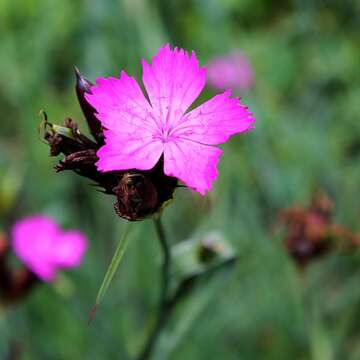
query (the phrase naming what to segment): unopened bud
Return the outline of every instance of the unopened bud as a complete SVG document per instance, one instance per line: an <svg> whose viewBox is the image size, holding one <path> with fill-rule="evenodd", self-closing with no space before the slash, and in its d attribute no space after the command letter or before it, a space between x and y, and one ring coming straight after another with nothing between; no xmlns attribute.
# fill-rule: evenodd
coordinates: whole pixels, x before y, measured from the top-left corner
<svg viewBox="0 0 360 360"><path fill-rule="evenodd" d="M90 90L93 85L90 81L83 77L79 70L75 66L76 84L76 92L80 106L87 121L88 126L92 134L99 144L103 145L104 140L101 123L96 117L95 114L96 110L89 104L85 98L86 93L90 94L92 90Z"/></svg>
<svg viewBox="0 0 360 360"><path fill-rule="evenodd" d="M115 205L115 209L118 215L130 221L140 220L150 215L157 209L158 199L156 188L149 178L140 173L125 173L121 179L117 187L113 189L118 201Z"/></svg>
<svg viewBox="0 0 360 360"><path fill-rule="evenodd" d="M132 171L126 172L121 175L117 186L111 189L118 199L114 207L117 214L121 217L131 221L142 220L157 214L166 206L173 197L174 191L177 185L177 179L172 177L166 176L163 172L162 158L155 167L149 171Z"/></svg>
<svg viewBox="0 0 360 360"><path fill-rule="evenodd" d="M219 254L219 250L216 243L215 243L211 241L204 241L200 244L199 251L199 259L201 263L206 263L210 262L216 258Z"/></svg>

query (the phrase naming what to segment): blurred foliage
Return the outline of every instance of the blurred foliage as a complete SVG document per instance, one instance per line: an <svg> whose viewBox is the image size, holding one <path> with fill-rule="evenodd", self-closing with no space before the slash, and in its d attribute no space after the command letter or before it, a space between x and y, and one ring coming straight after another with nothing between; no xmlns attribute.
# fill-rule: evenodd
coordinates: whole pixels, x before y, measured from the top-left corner
<svg viewBox="0 0 360 360"><path fill-rule="evenodd" d="M235 268L217 274L181 305L162 337L154 358L159 359L356 359L360 359L360 258L357 252L345 256L331 255L314 263L304 272L300 274L270 230L278 211L295 203L306 204L318 187L327 190L335 200L337 220L355 231L360 231L360 105L360 3L356 0L281 0L275 3L265 0L61 0L0 0L0 106L1 110L0 155L0 226L6 229L18 218L36 212L44 212L54 216L66 227L79 227L89 235L91 245L82 268L63 275L55 286L42 286L26 302L0 316L0 358L5 358L10 344L20 344L24 359L127 359L137 354L147 335L156 309L160 252L151 221L139 223L120 270L91 326L87 326L87 316L124 225L112 209L112 201L72 173L56 175L52 168L56 161L48 156L48 149L39 139L37 128L40 122L39 111L45 108L52 122L59 123L67 116L74 118L84 130L85 126L74 92L73 65L77 65L88 78L118 74L122 68L139 77L141 56L149 59L159 46L166 42L195 51L203 65L213 56L238 48L248 55L254 67L256 84L252 91L241 95L257 118L256 130L234 138L226 145L214 191L206 199L185 189L178 189L175 201L164 211L164 223L173 243L214 230L223 234L240 257ZM212 90L206 90L200 100L213 96Z"/></svg>

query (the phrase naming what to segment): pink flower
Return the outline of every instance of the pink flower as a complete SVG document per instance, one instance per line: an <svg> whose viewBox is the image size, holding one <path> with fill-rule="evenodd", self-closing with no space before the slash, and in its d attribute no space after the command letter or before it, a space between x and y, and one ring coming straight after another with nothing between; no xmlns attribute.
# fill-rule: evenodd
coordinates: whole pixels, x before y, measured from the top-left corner
<svg viewBox="0 0 360 360"><path fill-rule="evenodd" d="M223 90L221 89L232 88L241 91L247 90L252 87L254 80L254 74L250 63L247 57L239 51L235 51L223 57L216 57L209 62L208 67L208 80L210 85L217 89Z"/></svg>
<svg viewBox="0 0 360 360"><path fill-rule="evenodd" d="M216 96L189 112L189 108L201 92L205 85L205 69L200 67L194 51L190 56L186 51L176 48L172 50L169 45L164 45L153 58L151 66L142 59L143 74L142 78L148 97L146 98L136 80L122 71L119 78L97 78L97 84L91 88L92 94L87 94L86 99L96 109L98 118L103 124L106 143L97 153L99 160L96 165L100 171L126 170L130 169L147 170L152 169L163 154L164 160L164 173L179 179L191 188L204 195L206 191L211 189L213 181L217 178L217 165L222 151L214 146L228 140L230 136L251 129L255 120L245 106L240 105L239 98L230 98L231 94L229 90Z"/></svg>
<svg viewBox="0 0 360 360"><path fill-rule="evenodd" d="M19 259L35 274L44 281L48 282L54 280L59 269L72 268L80 265L83 256L87 247L87 238L80 232L75 230L65 231L60 228L52 218L42 215L36 215L21 220L16 223L12 230L12 242L14 251Z"/></svg>

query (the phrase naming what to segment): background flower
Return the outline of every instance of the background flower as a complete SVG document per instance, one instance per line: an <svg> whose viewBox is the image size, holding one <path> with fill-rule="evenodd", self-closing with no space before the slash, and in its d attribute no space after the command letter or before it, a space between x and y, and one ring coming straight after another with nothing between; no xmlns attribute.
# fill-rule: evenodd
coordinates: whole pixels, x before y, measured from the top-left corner
<svg viewBox="0 0 360 360"><path fill-rule="evenodd" d="M238 50L234 50L227 55L214 57L207 65L208 71L208 83L216 89L222 90L230 88L235 90L244 91L248 90L253 86L254 80L254 72L250 62L246 55Z"/></svg>
<svg viewBox="0 0 360 360"><path fill-rule="evenodd" d="M80 231L74 230L66 231L62 230L52 218L44 215L36 215L17 221L12 230L12 242L14 251L18 258L35 274L44 281L51 281L55 280L56 274L59 270L79 266L81 262L87 246L87 239Z"/></svg>

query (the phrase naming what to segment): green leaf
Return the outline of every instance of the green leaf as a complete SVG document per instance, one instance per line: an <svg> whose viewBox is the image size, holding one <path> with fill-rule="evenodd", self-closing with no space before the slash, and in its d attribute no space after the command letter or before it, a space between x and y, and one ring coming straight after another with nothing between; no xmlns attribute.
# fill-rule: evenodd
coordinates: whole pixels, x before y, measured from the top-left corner
<svg viewBox="0 0 360 360"><path fill-rule="evenodd" d="M124 231L114 254L110 264L107 270L100 288L98 292L95 304L90 314L89 321L90 322L94 316L98 305L101 303L110 284L113 279L122 259L128 245L130 239L129 235L132 223L128 223Z"/></svg>

